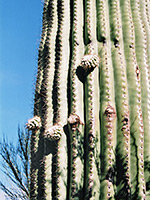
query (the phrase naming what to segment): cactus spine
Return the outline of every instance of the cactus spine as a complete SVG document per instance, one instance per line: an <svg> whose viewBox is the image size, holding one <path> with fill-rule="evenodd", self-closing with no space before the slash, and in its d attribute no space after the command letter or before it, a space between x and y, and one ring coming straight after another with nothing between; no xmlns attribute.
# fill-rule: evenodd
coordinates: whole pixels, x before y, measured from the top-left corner
<svg viewBox="0 0 150 200"><path fill-rule="evenodd" d="M45 0L43 12L43 27L39 52L37 78L35 92L34 117L28 121L27 128L32 131L31 138L31 172L30 199L65 200L77 200L120 199L124 200L131 199L137 199L146 200L150 199L150 79L150 0L83 0Z"/></svg>

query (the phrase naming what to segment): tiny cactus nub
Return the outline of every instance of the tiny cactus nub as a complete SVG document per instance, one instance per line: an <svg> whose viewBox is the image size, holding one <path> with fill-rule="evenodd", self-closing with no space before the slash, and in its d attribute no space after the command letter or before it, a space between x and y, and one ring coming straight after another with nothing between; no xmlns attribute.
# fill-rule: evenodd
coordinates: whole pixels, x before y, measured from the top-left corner
<svg viewBox="0 0 150 200"><path fill-rule="evenodd" d="M37 130L41 128L41 126L42 126L40 117L36 116L32 117L34 118L29 119L27 125L26 123L26 128L29 130Z"/></svg>
<svg viewBox="0 0 150 200"><path fill-rule="evenodd" d="M99 57L96 55L86 54L88 55L84 55L81 61L81 66L82 66L84 70L88 70L93 69L99 66Z"/></svg>
<svg viewBox="0 0 150 200"><path fill-rule="evenodd" d="M60 139L62 135L63 129L61 126L56 124L57 125L55 125L51 127L47 130L45 132L44 137L51 141L55 141Z"/></svg>
<svg viewBox="0 0 150 200"><path fill-rule="evenodd" d="M80 124L83 125L83 123L80 119L80 117L76 114L70 114L69 119L68 117L68 122L70 125L72 129L72 130L76 130Z"/></svg>

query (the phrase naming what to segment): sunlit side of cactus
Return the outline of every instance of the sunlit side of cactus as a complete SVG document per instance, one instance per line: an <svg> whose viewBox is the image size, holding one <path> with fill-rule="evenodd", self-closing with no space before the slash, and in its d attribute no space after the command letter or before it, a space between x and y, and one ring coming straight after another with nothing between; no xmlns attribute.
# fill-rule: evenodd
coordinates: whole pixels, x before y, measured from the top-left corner
<svg viewBox="0 0 150 200"><path fill-rule="evenodd" d="M45 0L43 12L43 26L39 53L37 77L35 92L34 117L28 121L27 128L32 131L31 138L31 170L30 199L63 200L99 200L112 199L127 200L132 199L141 200L150 199L150 0L144 0L50 0Z"/></svg>

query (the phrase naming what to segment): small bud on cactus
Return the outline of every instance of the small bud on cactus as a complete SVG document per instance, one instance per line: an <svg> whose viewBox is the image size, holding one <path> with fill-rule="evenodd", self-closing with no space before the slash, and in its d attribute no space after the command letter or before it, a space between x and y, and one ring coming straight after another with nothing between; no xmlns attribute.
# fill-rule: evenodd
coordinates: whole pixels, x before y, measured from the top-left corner
<svg viewBox="0 0 150 200"><path fill-rule="evenodd" d="M60 139L62 135L63 129L60 125L55 125L51 127L47 130L46 130L45 134L45 138L46 138L51 141L55 141Z"/></svg>
<svg viewBox="0 0 150 200"><path fill-rule="evenodd" d="M29 119L27 125L26 123L26 128L29 130L37 130L41 128L41 126L42 126L40 117L36 116L32 117L34 118Z"/></svg>
<svg viewBox="0 0 150 200"><path fill-rule="evenodd" d="M109 116L116 115L115 109L110 105L106 108L105 112L106 116Z"/></svg>
<svg viewBox="0 0 150 200"><path fill-rule="evenodd" d="M76 114L70 114L69 119L68 117L68 122L70 125L73 131L74 131L78 128L79 124L83 124L83 122L81 122L80 117Z"/></svg>
<svg viewBox="0 0 150 200"><path fill-rule="evenodd" d="M84 55L84 56L81 61L81 66L82 66L84 70L93 69L99 66L99 57L96 55Z"/></svg>

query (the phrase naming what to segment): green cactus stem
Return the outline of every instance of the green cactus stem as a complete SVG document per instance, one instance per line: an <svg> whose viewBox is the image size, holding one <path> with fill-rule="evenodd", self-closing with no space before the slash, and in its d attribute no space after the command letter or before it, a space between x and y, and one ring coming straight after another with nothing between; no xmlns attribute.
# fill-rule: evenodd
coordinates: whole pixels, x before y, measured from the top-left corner
<svg viewBox="0 0 150 200"><path fill-rule="evenodd" d="M68 147L69 148L68 163L70 167L69 171L68 180L68 186L69 184L68 190L67 199L73 199L78 197L82 195L83 193L83 182L80 181L83 179L83 149L84 148L80 149L80 146L83 141L83 129L79 127L82 125L84 125L81 121L79 116L76 114L70 114L69 118L68 119L68 128L69 132Z"/></svg>
<svg viewBox="0 0 150 200"><path fill-rule="evenodd" d="M143 162L149 162L150 160L149 154L150 146L149 148L150 138L150 104L149 100L150 92L150 76L149 59L148 57L149 53L148 48L149 50L149 43L148 45L149 36L147 32L146 31L146 26L148 23L147 19L145 22L143 19L143 15L141 11L141 6L143 6L141 1L134 1L136 2L131 1L131 7L133 10L133 21L135 29L135 31L140 30L135 38L135 48L137 57L137 61L141 74L141 85L142 89L141 94L142 97L141 104L143 116L144 134L144 157ZM147 182L149 182L149 176L147 171L145 174L146 183ZM138 17L138 20L136 20L137 18L135 15L139 16ZM140 139L143 140L143 137ZM135 8L136 10L136 11L134 10ZM140 43L139 41L140 39Z"/></svg>
<svg viewBox="0 0 150 200"><path fill-rule="evenodd" d="M144 158L143 159L144 151L144 141L143 139L144 135L143 124L143 120L141 106L141 97L140 70L138 65L137 60L135 45L135 36L134 38L135 32L134 25L132 19L132 15L130 3L128 0L125 5L128 10L127 20L123 30L127 38L128 36L128 41L125 42L125 36L124 38L125 50L128 75L128 79L129 85L133 84L129 88L129 95L133 97L129 100L130 106L130 112L131 134L131 174L132 194L134 198L138 198L139 195L141 199L145 199L145 189L144 172L144 168L143 170L144 164L143 162ZM127 26L131 27L130 28L130 32L127 31ZM132 64L133 68L131 69L130 65L131 66ZM129 71L130 69L130 73L129 75ZM132 78L135 77L134 79Z"/></svg>
<svg viewBox="0 0 150 200"><path fill-rule="evenodd" d="M85 129L84 138L85 136L84 151L85 156L84 165L84 199L99 199L100 178L99 177L99 166L96 165L96 148L97 150L98 158L100 154L100 148L99 146L100 140L99 117L98 119L99 114L93 104L99 108L99 90L98 79L93 77L98 77L98 68L96 69L94 68L99 66L99 58L97 49L96 32L96 2L89 0L85 0L84 3L84 30L84 34L85 52L84 56L81 61L82 68L86 70L95 69L93 72L86 74L84 85L84 91L85 123Z"/></svg>
<svg viewBox="0 0 150 200"><path fill-rule="evenodd" d="M30 147L31 151L31 160L30 177L31 181L30 188L30 197L31 195L33 199L36 199L37 191L37 185L38 187L37 180L37 175L38 171L37 166L37 155L38 145L40 130L41 126L42 126L40 117L36 116L35 116L31 119L29 119L27 125L26 123L26 128L30 131L32 131L31 140L31 145L30 143L31 149Z"/></svg>
<svg viewBox="0 0 150 200"><path fill-rule="evenodd" d="M114 199L114 195L115 185L113 184L114 180L114 175L113 170L114 172L115 158L116 136L116 113L114 95L114 88L113 71L111 57L110 33L108 13L109 12L108 7L108 2L106 1L98 1L97 14L98 12L98 33L97 33L99 44L99 51L101 60L100 67L100 103L100 107L101 129L101 180L100 195L100 199L107 199L111 198Z"/></svg>
<svg viewBox="0 0 150 200"><path fill-rule="evenodd" d="M117 188L117 198L129 199L131 198L130 171L130 126L129 109L128 100L129 102L128 95L127 79L126 70L126 66L123 45L123 40L121 16L120 4L119 1L113 0L115 1L110 1L110 26L112 30L111 34L112 42L111 48L112 54L112 59L114 70L115 92L116 92L115 96L117 115L118 116L117 121L117 127L118 125L117 133L117 137L116 158L116 162L117 180L116 184ZM122 190L122 188L125 192L123 194ZM122 174L124 174L124 177L122 177ZM125 190L124 188L126 188L126 191Z"/></svg>
<svg viewBox="0 0 150 200"><path fill-rule="evenodd" d="M150 0L101 0L45 0L43 10L43 26L39 51L37 78L35 92L34 117L28 121L27 128L32 131L31 138L31 170L30 199L37 200L104 200L111 199L132 200L130 199L146 200L150 200L150 86Z"/></svg>

